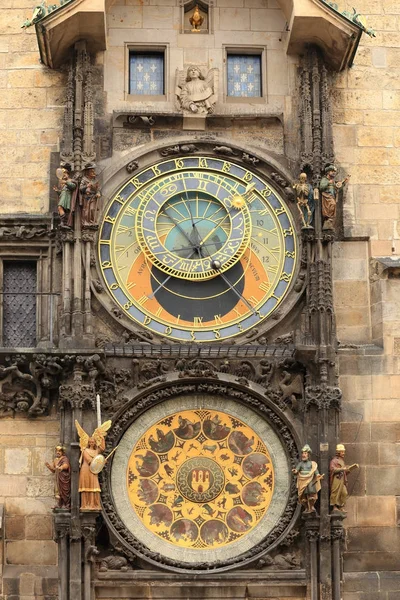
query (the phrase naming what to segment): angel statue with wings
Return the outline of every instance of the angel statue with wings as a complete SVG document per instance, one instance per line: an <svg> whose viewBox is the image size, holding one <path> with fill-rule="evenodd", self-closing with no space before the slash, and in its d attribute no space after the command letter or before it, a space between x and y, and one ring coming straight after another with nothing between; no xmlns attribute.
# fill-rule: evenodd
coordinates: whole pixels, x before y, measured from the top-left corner
<svg viewBox="0 0 400 600"><path fill-rule="evenodd" d="M81 495L81 510L86 511L97 510L101 510L100 497L101 490L99 483L98 474L105 464L105 460L102 454L105 448L105 437L112 424L111 420L105 422L96 429L90 438L76 419L75 423L79 438L81 454L79 462L80 467L79 482L79 491Z"/></svg>
<svg viewBox="0 0 400 600"><path fill-rule="evenodd" d="M212 113L217 99L215 85L216 73L217 69L210 69L205 77L199 67L193 65L188 68L185 76L183 71L177 70L177 77L176 94L179 100L180 105L183 110L193 113L202 114L208 114Z"/></svg>

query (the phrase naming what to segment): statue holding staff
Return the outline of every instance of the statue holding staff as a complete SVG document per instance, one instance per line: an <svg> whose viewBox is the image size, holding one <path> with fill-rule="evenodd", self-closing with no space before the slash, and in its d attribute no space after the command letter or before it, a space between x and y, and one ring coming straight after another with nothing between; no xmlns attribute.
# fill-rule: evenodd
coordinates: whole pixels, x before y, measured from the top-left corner
<svg viewBox="0 0 400 600"><path fill-rule="evenodd" d="M55 453L56 455L54 459L51 463L47 462L45 464L48 469L55 475L55 496L58 504L53 508L65 509L70 510L71 492L71 475L70 462L65 453L65 447L59 444L55 449Z"/></svg>
<svg viewBox="0 0 400 600"><path fill-rule="evenodd" d="M295 469L292 469L293 474L296 476L297 480L298 500L305 510L306 513L310 513L315 511L314 506L318 498L318 493L321 488L321 481L325 475L320 475L318 469L318 464L314 461L310 461L311 449L307 443L302 449L301 460L297 465Z"/></svg>

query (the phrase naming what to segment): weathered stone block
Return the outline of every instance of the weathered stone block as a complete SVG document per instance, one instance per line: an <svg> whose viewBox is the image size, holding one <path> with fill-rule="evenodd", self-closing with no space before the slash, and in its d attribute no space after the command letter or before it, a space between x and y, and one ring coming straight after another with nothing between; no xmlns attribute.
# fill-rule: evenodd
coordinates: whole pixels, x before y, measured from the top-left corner
<svg viewBox="0 0 400 600"><path fill-rule="evenodd" d="M350 444L346 447L346 463L351 464L356 463L364 465L379 465L378 444L376 443L360 443L358 439L356 443Z"/></svg>
<svg viewBox="0 0 400 600"><path fill-rule="evenodd" d="M27 481L25 477L20 476L4 475L0 475L0 487L2 496L7 497L15 497L24 496L26 492Z"/></svg>
<svg viewBox="0 0 400 600"><path fill-rule="evenodd" d="M38 541L27 540L23 541L12 541L6 543L6 551L7 563L13 565L55 565L57 561L57 546L55 542L51 541Z"/></svg>
<svg viewBox="0 0 400 600"><path fill-rule="evenodd" d="M29 474L31 471L31 452L29 448L15 448L9 449L5 448L5 473L14 475Z"/></svg>
<svg viewBox="0 0 400 600"><path fill-rule="evenodd" d="M52 504L54 502L51 498L38 500L31 498L10 498L6 500L5 506L6 514L11 515L48 515Z"/></svg>
<svg viewBox="0 0 400 600"><path fill-rule="evenodd" d="M25 518L21 516L14 517L6 516L5 523L5 535L6 539L13 540L25 539Z"/></svg>
<svg viewBox="0 0 400 600"><path fill-rule="evenodd" d="M161 10L156 6L143 6L143 29L174 29L174 14L172 10Z"/></svg>
<svg viewBox="0 0 400 600"><path fill-rule="evenodd" d="M53 478L35 477L27 477L27 487L26 492L29 497L52 497L54 493L54 483Z"/></svg>
<svg viewBox="0 0 400 600"><path fill-rule="evenodd" d="M341 422L340 429L340 440L344 443L367 442L371 441L371 423L365 423L357 424L355 423Z"/></svg>
<svg viewBox="0 0 400 600"><path fill-rule="evenodd" d="M398 476L398 467L391 466L389 467L371 467L373 466L367 468L367 476L366 480L367 484L366 489L366 493L371 496L380 496L384 491L390 499L391 496L400 495L400 480ZM394 512L394 498L391 501L387 500L387 507ZM392 502L392 508L389 507Z"/></svg>
<svg viewBox="0 0 400 600"><path fill-rule="evenodd" d="M26 538L35 540L52 539L52 516L26 516Z"/></svg>
<svg viewBox="0 0 400 600"><path fill-rule="evenodd" d="M374 572L375 573L364 573L360 574L352 573L345 573L344 576L343 588L345 592L364 591L373 591L377 592L379 589L379 578L378 574Z"/></svg>
<svg viewBox="0 0 400 600"><path fill-rule="evenodd" d="M220 11L220 29L223 30L235 31L236 30L250 30L250 10L243 8L221 8Z"/></svg>
<svg viewBox="0 0 400 600"><path fill-rule="evenodd" d="M400 534L399 529L390 527L359 527L347 529L348 535L348 552L400 552Z"/></svg>
<svg viewBox="0 0 400 600"><path fill-rule="evenodd" d="M391 570L395 571L398 567L398 553L394 552L380 552L362 553L356 552L358 553L344 553L344 570L350 572L358 571L362 572L371 571L375 571L379 573L382 570Z"/></svg>
<svg viewBox="0 0 400 600"><path fill-rule="evenodd" d="M367 283L363 281L347 281L345 282L334 282L334 301L336 306L342 308L347 308L351 306L368 306L368 296Z"/></svg>
<svg viewBox="0 0 400 600"><path fill-rule="evenodd" d="M285 26L285 19L283 14L281 11L260 9L255 8L251 10L250 16L251 22L251 30L256 31L281 32Z"/></svg>
<svg viewBox="0 0 400 600"><path fill-rule="evenodd" d="M376 442L384 440L386 443L393 442L398 442L400 438L400 423L371 423L371 441Z"/></svg>
<svg viewBox="0 0 400 600"><path fill-rule="evenodd" d="M32 573L22 573L20 577L20 594L23 595L33 596L34 594L35 582L36 576Z"/></svg>

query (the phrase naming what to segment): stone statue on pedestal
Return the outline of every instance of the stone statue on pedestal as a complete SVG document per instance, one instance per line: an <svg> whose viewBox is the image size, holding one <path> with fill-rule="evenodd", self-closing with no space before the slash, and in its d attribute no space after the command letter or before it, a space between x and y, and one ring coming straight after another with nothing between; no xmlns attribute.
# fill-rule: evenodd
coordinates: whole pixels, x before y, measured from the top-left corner
<svg viewBox="0 0 400 600"><path fill-rule="evenodd" d="M317 463L310 460L311 450L310 446L307 443L302 449L301 460L297 465L295 469L292 469L293 474L296 476L297 480L298 500L305 510L306 513L316 512L314 506L318 498L318 493L321 488L321 480L325 476L319 474Z"/></svg>

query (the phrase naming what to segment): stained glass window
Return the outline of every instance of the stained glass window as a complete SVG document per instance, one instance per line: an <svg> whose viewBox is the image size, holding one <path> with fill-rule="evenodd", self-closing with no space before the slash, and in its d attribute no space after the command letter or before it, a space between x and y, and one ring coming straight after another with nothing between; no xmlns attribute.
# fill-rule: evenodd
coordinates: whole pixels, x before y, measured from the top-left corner
<svg viewBox="0 0 400 600"><path fill-rule="evenodd" d="M164 95L164 53L160 52L130 52L129 92L134 95Z"/></svg>
<svg viewBox="0 0 400 600"><path fill-rule="evenodd" d="M227 72L228 78L227 95L233 97L262 97L261 64L261 55L250 55L228 54L227 59Z"/></svg>
<svg viewBox="0 0 400 600"><path fill-rule="evenodd" d="M3 277L3 347L36 347L36 297L37 285L36 262L29 262L8 261L3 263L4 268Z"/></svg>

